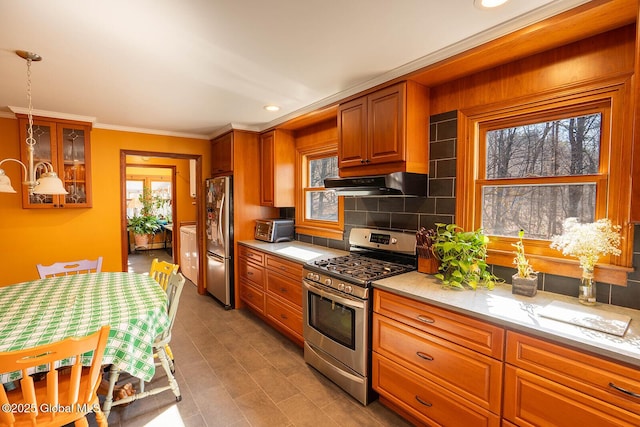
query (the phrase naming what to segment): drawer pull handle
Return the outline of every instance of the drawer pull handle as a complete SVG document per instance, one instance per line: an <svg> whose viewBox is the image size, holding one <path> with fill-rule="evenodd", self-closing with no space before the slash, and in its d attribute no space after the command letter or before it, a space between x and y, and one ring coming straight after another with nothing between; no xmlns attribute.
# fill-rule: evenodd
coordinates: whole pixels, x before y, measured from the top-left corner
<svg viewBox="0 0 640 427"><path fill-rule="evenodd" d="M284 266L279 266L279 267L281 270L285 271L288 269Z"/></svg>
<svg viewBox="0 0 640 427"><path fill-rule="evenodd" d="M248 271L247 274L248 276L252 276L253 274L253 272Z"/></svg>
<svg viewBox="0 0 640 427"><path fill-rule="evenodd" d="M281 314L280 316L281 318L286 320L288 318L285 314Z"/></svg>
<svg viewBox="0 0 640 427"><path fill-rule="evenodd" d="M433 361L434 359L433 357L425 353L419 351L415 353L417 354L416 355L421 358L428 361Z"/></svg>
<svg viewBox="0 0 640 427"><path fill-rule="evenodd" d="M415 398L419 403L427 407L431 407L433 405L430 403L425 401L418 396L416 394Z"/></svg>
<svg viewBox="0 0 640 427"><path fill-rule="evenodd" d="M286 293L287 291L287 289L282 287L281 286L280 290L282 293Z"/></svg>
<svg viewBox="0 0 640 427"><path fill-rule="evenodd" d="M615 384L611 382L610 381L609 386L623 393L636 398L640 398L640 394L638 394L620 387L615 385Z"/></svg>
<svg viewBox="0 0 640 427"><path fill-rule="evenodd" d="M435 320L427 316L423 315L418 315L417 318L420 321L424 323L432 324L435 323Z"/></svg>

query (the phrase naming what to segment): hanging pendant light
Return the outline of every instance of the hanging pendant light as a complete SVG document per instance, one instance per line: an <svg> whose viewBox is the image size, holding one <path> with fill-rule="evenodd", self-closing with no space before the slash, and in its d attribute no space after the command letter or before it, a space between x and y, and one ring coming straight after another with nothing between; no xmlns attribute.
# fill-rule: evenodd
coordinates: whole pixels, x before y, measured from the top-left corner
<svg viewBox="0 0 640 427"><path fill-rule="evenodd" d="M36 141L33 136L33 112L31 88L31 63L34 61L41 61L43 57L32 52L24 51L16 51L16 54L26 60L27 64L27 87L28 109L28 125L26 142L27 146L27 153L28 161L27 166L19 160L11 158L4 159L0 161L0 166L4 163L10 161L18 163L22 166L25 178L23 184L28 186L29 195L34 194L57 195L68 194L61 180L54 171L53 166L50 162L39 162L34 165L34 148ZM0 168L0 193L16 193L11 184L9 177L5 174L4 170ZM44 169L40 176L36 178L37 169Z"/></svg>

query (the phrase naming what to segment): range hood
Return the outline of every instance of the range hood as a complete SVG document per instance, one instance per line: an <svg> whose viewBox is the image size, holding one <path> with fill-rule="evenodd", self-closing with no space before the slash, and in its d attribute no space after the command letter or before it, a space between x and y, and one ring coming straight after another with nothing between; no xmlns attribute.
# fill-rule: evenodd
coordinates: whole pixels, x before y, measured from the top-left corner
<svg viewBox="0 0 640 427"><path fill-rule="evenodd" d="M347 196L403 196L426 197L427 193L427 183L428 175L403 172L390 173L392 174L361 177L331 178L324 179L324 185L327 190L335 191L338 195Z"/></svg>

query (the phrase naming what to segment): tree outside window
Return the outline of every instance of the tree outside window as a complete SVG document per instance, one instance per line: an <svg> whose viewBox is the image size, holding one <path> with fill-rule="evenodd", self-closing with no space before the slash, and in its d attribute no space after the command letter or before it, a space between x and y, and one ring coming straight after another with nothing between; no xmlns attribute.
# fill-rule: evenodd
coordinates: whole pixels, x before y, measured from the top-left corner
<svg viewBox="0 0 640 427"><path fill-rule="evenodd" d="M597 175L599 171L602 113L590 114L487 131L485 135L486 154L485 181L482 185L482 228L488 234L502 236L517 236L520 229L527 230L528 238L547 239L562 232L562 222L569 217L576 217L581 222L594 222L596 214L596 192L598 185Z"/></svg>

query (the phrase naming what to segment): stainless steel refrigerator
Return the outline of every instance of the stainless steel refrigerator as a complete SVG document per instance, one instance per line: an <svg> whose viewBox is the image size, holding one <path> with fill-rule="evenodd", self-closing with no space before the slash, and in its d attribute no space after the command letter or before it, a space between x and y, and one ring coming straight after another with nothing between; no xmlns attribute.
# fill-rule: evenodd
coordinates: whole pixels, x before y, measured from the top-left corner
<svg viewBox="0 0 640 427"><path fill-rule="evenodd" d="M207 291L223 304L227 310L234 307L233 275L233 217L232 176L205 179L205 213L206 233L205 237L206 243L206 285Z"/></svg>

